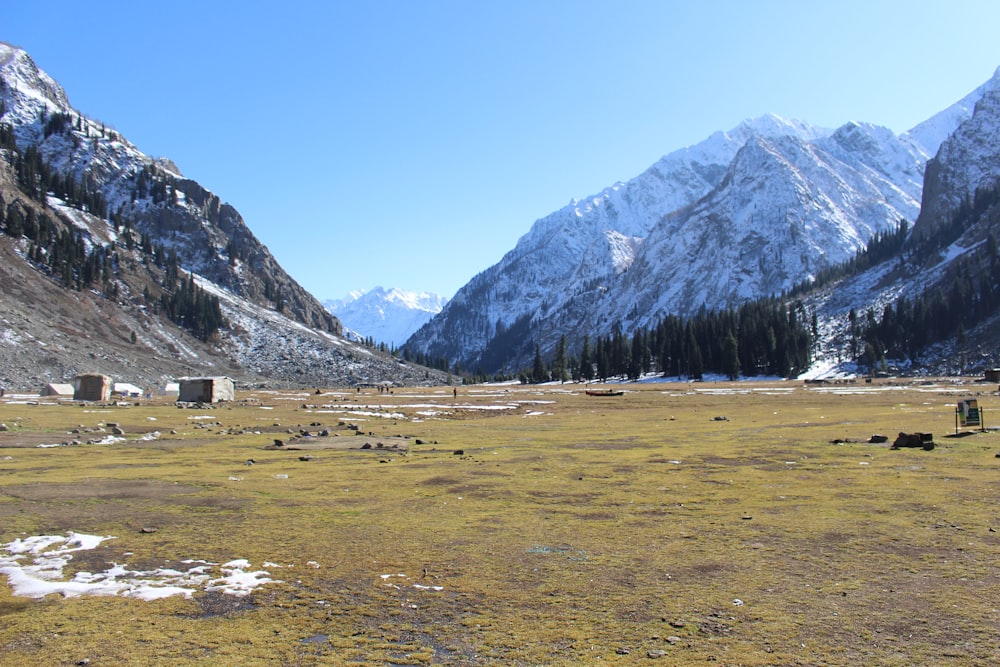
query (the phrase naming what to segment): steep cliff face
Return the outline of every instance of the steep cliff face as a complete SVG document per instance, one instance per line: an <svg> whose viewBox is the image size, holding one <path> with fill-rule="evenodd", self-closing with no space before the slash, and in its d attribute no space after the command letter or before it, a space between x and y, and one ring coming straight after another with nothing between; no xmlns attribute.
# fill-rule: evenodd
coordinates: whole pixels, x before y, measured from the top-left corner
<svg viewBox="0 0 1000 667"><path fill-rule="evenodd" d="M87 118L71 107L63 88L38 68L25 51L0 43L0 98L4 107L0 120L13 128L19 149L34 148L52 169L102 194L108 206L108 225L127 224L176 253L183 269L193 271L259 305L271 307L308 326L339 333L340 323L281 268L267 249L252 234L237 211L196 182L185 178L169 160L151 158L103 123Z"/></svg>
<svg viewBox="0 0 1000 667"><path fill-rule="evenodd" d="M977 101L972 116L960 124L957 128L941 145L933 159L928 160L920 214L914 229L914 236L919 239L930 237L964 205L973 203L978 189L996 187L1000 168L1000 69L984 87L982 97Z"/></svg>

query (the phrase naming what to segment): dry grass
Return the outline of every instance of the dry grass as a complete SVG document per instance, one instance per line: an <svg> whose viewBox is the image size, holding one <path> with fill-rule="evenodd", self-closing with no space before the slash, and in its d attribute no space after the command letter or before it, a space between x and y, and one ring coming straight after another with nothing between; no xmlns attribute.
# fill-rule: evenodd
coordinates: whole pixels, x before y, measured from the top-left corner
<svg viewBox="0 0 1000 667"><path fill-rule="evenodd" d="M286 565L269 571L283 583L268 584L244 598L204 593L149 602L120 598L17 598L0 582L0 663L122 665L310 665L317 664L476 665L666 664L777 665L983 665L1000 661L997 493L998 443L991 432L953 439L955 400L980 391L980 385L866 385L806 388L792 383L630 386L624 397L586 397L579 386L486 388L396 391L393 395L338 393L245 394L239 403L206 411L163 404L121 407L0 404L0 420L13 428L0 436L0 543L23 536L73 531L118 536L72 562L71 568L93 570L115 561L150 568L188 558ZM119 444L37 448L36 444L90 437L68 431L96 429L109 422L121 423L130 439ZM893 436L899 431L932 431L938 448L894 451L864 442L873 432ZM301 450L265 449L276 439L324 427L333 433ZM987 419L1000 413L996 394L980 395ZM155 429L163 435L155 441L135 438ZM357 423L361 436L338 423Z"/></svg>

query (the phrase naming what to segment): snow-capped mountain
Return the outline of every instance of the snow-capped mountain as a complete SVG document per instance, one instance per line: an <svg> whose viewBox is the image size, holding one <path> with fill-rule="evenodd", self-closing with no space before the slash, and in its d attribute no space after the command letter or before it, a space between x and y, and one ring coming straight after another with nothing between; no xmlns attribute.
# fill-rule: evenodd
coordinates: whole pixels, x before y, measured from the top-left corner
<svg viewBox="0 0 1000 667"><path fill-rule="evenodd" d="M593 310L594 296L605 294L632 264L646 236L663 217L700 199L721 183L732 160L750 137L794 136L806 142L830 135L830 131L769 115L743 122L728 132L716 132L700 144L670 153L634 179L616 184L585 200L573 200L565 207L537 221L499 263L477 275L457 293L440 314L423 327L406 343L409 350L460 361L464 367L497 370L505 363L515 363L531 352L533 335L526 335L528 319L533 330L551 329L546 345L554 344L555 328L544 326L543 319L565 309L567 321L583 322ZM519 341L518 350L496 349L498 341Z"/></svg>
<svg viewBox="0 0 1000 667"><path fill-rule="evenodd" d="M399 346L443 308L448 299L434 293L408 291L396 288L387 289L378 286L367 292L353 291L342 299L322 301L323 305L343 323L346 335L355 335L363 340L370 338L377 343L384 343L391 347Z"/></svg>
<svg viewBox="0 0 1000 667"><path fill-rule="evenodd" d="M809 143L790 136L769 139L753 136L736 155L722 183L698 203L664 218L646 238L632 269L618 281L618 290L604 298L603 321L621 321L625 330L654 323L658 314L669 312L688 317L704 306L711 308L729 307L757 297L780 294L824 268L846 261L877 232L891 228L901 219L913 220L919 210L920 162L885 128L849 123L828 137Z"/></svg>
<svg viewBox="0 0 1000 667"><path fill-rule="evenodd" d="M853 256L875 233L895 228L901 219L914 220L920 210L924 165L943 139L972 114L972 107L992 82L901 136L871 124L851 122L833 131L770 115L746 121L730 132L718 132L700 144L668 154L640 176L539 219L500 262L479 274L458 292L445 309L407 342L408 351L452 359L467 367L493 371L526 365L536 343L547 353L561 336L607 335L616 327L645 326L669 313L687 315L704 308L726 307L747 299L781 293L819 271Z"/></svg>

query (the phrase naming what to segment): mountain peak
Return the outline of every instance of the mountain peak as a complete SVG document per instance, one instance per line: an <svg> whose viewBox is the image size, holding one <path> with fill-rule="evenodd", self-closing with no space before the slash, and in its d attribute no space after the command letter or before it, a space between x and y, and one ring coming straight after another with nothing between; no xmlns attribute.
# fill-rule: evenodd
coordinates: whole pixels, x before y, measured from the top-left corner
<svg viewBox="0 0 1000 667"><path fill-rule="evenodd" d="M55 107L59 110L66 110L70 106L64 90L58 83L36 65L25 50L0 41L0 77L6 85L12 88L12 94L22 97L27 104L20 105L37 112L41 106L47 110L51 107Z"/></svg>
<svg viewBox="0 0 1000 667"><path fill-rule="evenodd" d="M816 127L797 119L787 119L773 113L765 113L764 115L744 120L731 134L738 134L742 131L759 135L769 138L784 136L793 136L808 141L828 135L831 130Z"/></svg>
<svg viewBox="0 0 1000 667"><path fill-rule="evenodd" d="M370 337L376 341L396 345L400 345L442 309L447 302L446 298L430 292L418 292L395 288L377 286L366 292L355 290L342 299L324 301L323 305L347 327L361 338Z"/></svg>

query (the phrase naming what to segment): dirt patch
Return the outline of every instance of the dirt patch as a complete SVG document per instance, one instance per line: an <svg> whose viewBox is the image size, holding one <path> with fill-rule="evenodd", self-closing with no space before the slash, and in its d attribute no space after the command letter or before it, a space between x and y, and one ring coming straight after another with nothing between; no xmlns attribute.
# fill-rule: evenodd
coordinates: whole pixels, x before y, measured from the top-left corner
<svg viewBox="0 0 1000 667"><path fill-rule="evenodd" d="M132 480L95 479L72 483L40 483L5 487L0 492L18 499L36 501L94 499L129 499L144 498L153 499L199 492L199 487L155 480Z"/></svg>
<svg viewBox="0 0 1000 667"><path fill-rule="evenodd" d="M37 432L7 432L0 435L0 449L34 448L40 445L59 445L68 443L75 439L91 437L101 437L101 434L85 434L77 435L64 432L41 433Z"/></svg>
<svg viewBox="0 0 1000 667"><path fill-rule="evenodd" d="M119 523L135 531L148 527L162 528L185 523L191 510L228 513L231 521L243 520L242 512L250 502L243 499L203 494L204 490L196 486L151 480L90 479L72 483L36 483L0 488L0 495L28 503L0 503L0 524L14 521L26 515L46 518L38 527L39 532L92 531L92 526Z"/></svg>

